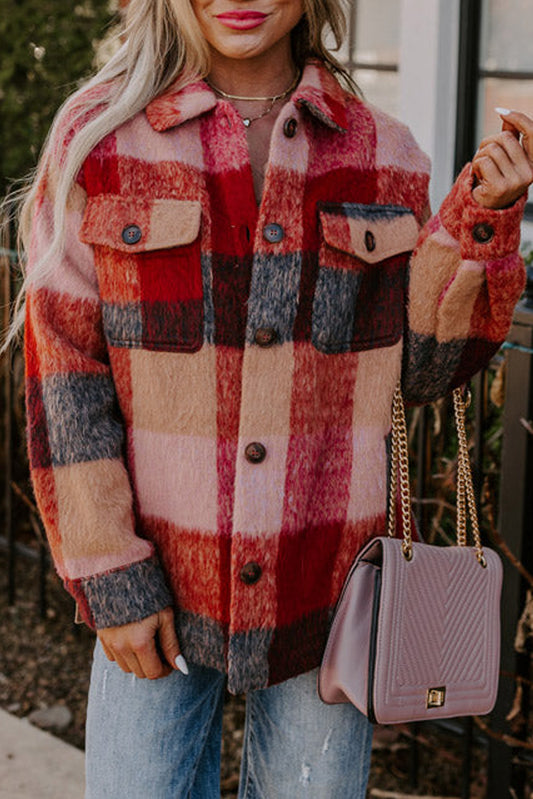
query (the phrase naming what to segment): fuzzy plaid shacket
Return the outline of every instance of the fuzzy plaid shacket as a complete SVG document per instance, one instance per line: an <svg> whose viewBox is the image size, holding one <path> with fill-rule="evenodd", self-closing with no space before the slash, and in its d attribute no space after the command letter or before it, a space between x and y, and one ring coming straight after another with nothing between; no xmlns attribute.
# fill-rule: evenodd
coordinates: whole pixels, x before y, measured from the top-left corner
<svg viewBox="0 0 533 799"><path fill-rule="evenodd" d="M256 204L244 126L233 107L200 81L164 94L102 141L86 159L69 201L65 252L46 275L33 281L28 294L26 332L29 445L33 483L57 569L88 625L99 628L141 619L172 603L175 607L178 636L185 659L227 672L229 690L236 693L276 683L319 665L332 612L352 560L362 544L385 529L391 397L401 373L406 401L422 403L443 395L483 366L505 337L524 282L524 266L517 252L523 201L501 212L482 209L471 197L471 171L467 165L437 215L428 220L428 162L404 126L345 92L320 63L310 61L290 101L283 108L273 130L261 205ZM52 142L47 166L41 172L29 269L53 235L52 204L58 156Z"/></svg>

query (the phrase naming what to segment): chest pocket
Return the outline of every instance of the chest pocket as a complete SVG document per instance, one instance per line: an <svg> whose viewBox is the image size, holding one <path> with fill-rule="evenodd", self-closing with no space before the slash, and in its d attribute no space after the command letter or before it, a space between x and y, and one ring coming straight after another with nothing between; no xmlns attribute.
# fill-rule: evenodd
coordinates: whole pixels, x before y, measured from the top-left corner
<svg viewBox="0 0 533 799"><path fill-rule="evenodd" d="M198 201L167 199L146 200L125 198L114 195L98 195L88 199L79 239L94 246L95 260L103 311L104 328L107 339L112 346L183 352L199 351L203 343L204 319L200 241L201 205Z"/></svg>
<svg viewBox="0 0 533 799"><path fill-rule="evenodd" d="M321 203L319 207L320 239L319 266L312 311L312 344L324 353L340 353L390 345L399 340L403 332L405 300L406 270L409 256L418 239L418 225L411 210L402 206L343 203Z"/></svg>

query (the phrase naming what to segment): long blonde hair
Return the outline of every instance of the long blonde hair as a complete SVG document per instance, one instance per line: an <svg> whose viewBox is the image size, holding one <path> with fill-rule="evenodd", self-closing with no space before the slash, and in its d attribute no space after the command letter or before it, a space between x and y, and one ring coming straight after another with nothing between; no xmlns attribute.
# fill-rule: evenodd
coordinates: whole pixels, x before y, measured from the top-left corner
<svg viewBox="0 0 533 799"><path fill-rule="evenodd" d="M61 255L64 245L65 212L70 191L84 161L93 148L111 132L146 107L150 101L175 82L176 88L208 75L210 70L209 48L201 32L189 0L130 0L127 9L121 45L106 65L67 100L58 113L45 144L37 176L23 192L19 192L19 249L21 265L28 248L40 173L48 161L62 157L54 197L54 236L49 247L32 266L31 280L42 279ZM341 0L304 0L304 15L291 34L293 55L297 67L302 68L309 56L318 58L351 89L356 90L352 80L325 44L325 36L328 26L339 50L346 32L346 22ZM23 323L23 298L30 279L27 275L17 300L13 320L0 352L12 342Z"/></svg>

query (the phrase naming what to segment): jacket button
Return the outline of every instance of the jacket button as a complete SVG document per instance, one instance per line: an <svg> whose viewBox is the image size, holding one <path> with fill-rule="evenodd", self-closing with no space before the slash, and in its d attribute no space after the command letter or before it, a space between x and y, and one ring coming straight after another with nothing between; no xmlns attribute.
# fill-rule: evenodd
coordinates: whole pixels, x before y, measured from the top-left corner
<svg viewBox="0 0 533 799"><path fill-rule="evenodd" d="M266 448L261 443L257 442L252 442L246 446L245 451L245 456L247 460L251 463L256 464L260 463L265 460L266 454Z"/></svg>
<svg viewBox="0 0 533 799"><path fill-rule="evenodd" d="M271 223L266 225L263 229L263 235L264 239L270 243L276 243L281 241L284 237L284 231L281 225L275 223Z"/></svg>
<svg viewBox="0 0 533 799"><path fill-rule="evenodd" d="M138 243L142 237L142 232L140 227L134 224L132 224L124 228L122 232L122 239L125 243L129 245L133 245Z"/></svg>
<svg viewBox="0 0 533 799"><path fill-rule="evenodd" d="M486 223L480 223L475 225L472 231L472 235L476 242L482 244L490 242L494 236L494 229L490 224Z"/></svg>
<svg viewBox="0 0 533 799"><path fill-rule="evenodd" d="M284 135L288 138L292 138L296 135L298 124L297 120L291 117L286 120L284 124L283 129Z"/></svg>
<svg viewBox="0 0 533 799"><path fill-rule="evenodd" d="M376 242L374 234L368 229L365 233L365 245L368 252L373 252L376 247Z"/></svg>
<svg viewBox="0 0 533 799"><path fill-rule="evenodd" d="M276 330L273 328L258 328L255 333L254 339L256 344L263 348L269 347L276 342L278 336Z"/></svg>
<svg viewBox="0 0 533 799"><path fill-rule="evenodd" d="M255 584L260 578L262 574L262 570L259 564L255 562L249 562L243 566L240 572L240 578L242 582L248 585Z"/></svg>

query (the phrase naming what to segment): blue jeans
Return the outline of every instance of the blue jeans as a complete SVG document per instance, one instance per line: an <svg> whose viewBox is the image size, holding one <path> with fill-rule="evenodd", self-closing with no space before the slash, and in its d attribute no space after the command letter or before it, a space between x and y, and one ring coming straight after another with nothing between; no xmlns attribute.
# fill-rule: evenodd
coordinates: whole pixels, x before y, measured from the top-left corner
<svg viewBox="0 0 533 799"><path fill-rule="evenodd" d="M189 676L174 672L166 677L151 681L126 674L113 662L107 660L98 641L96 645L90 684L87 724L86 766L87 782L86 799L217 799L220 795L220 752L225 679L223 673L189 663ZM317 698L315 670L266 689L252 691L247 695L243 753L239 793L239 799L365 799L368 776L373 726L351 705L325 705Z"/></svg>

